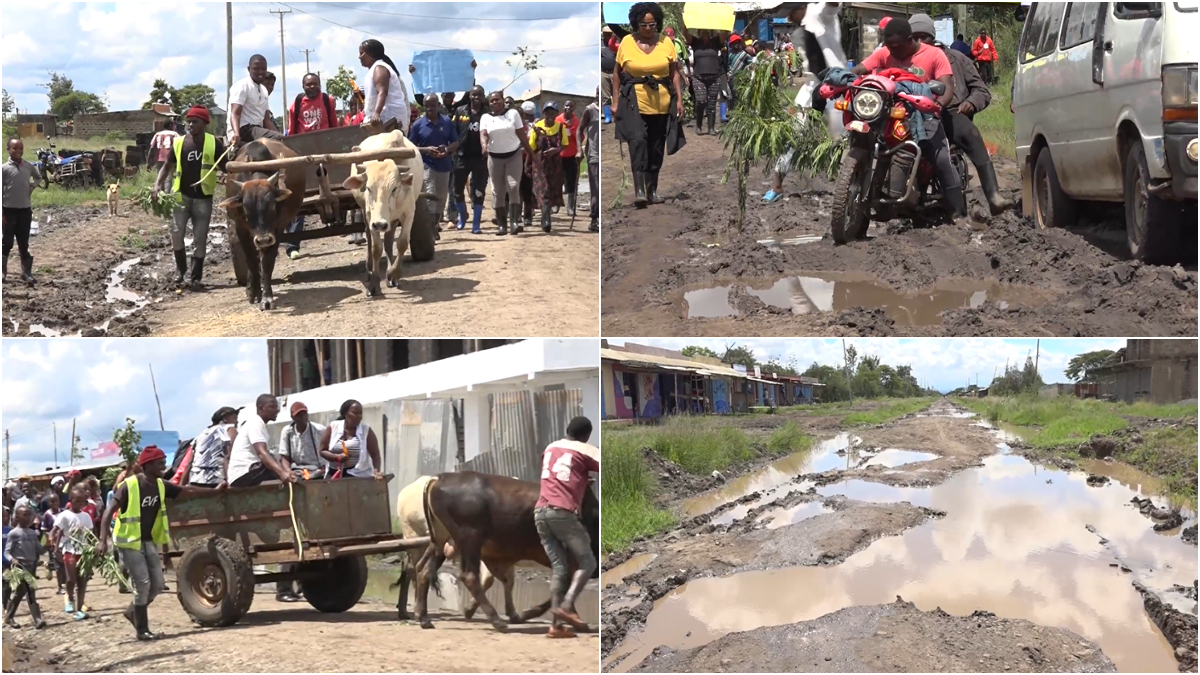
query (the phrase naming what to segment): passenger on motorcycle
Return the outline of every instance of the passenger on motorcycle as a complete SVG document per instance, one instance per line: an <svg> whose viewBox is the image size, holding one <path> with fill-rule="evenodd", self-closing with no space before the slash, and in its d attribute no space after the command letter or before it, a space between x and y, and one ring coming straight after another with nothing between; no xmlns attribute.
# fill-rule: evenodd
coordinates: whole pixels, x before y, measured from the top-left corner
<svg viewBox="0 0 1200 675"><path fill-rule="evenodd" d="M898 68L912 73L926 83L936 80L945 85L945 92L936 99L944 108L950 104L954 96L953 72L948 59L941 49L915 40L909 21L902 18L893 18L884 29L884 49L879 49L850 70L856 75L861 76L889 68ZM932 159L943 194L943 204L956 219L967 216L966 202L959 176L951 161L949 145L945 131L937 118L926 120L927 139L919 142L923 154Z"/></svg>
<svg viewBox="0 0 1200 675"><path fill-rule="evenodd" d="M993 165L981 134L973 122L973 115L987 107L991 99L990 91L970 57L935 41L933 19L927 15L919 13L909 19L914 38L926 44L941 49L949 59L953 71L954 85L953 99L942 115L949 140L965 154L975 166L992 215L997 215L1012 206L1012 202L1001 195Z"/></svg>

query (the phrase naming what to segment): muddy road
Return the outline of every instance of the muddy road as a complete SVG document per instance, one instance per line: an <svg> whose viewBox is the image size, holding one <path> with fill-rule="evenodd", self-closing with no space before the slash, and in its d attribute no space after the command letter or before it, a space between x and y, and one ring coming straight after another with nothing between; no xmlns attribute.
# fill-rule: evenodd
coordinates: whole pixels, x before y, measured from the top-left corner
<svg viewBox="0 0 1200 675"><path fill-rule="evenodd" d="M364 292L365 247L349 244L345 236L302 242L300 259L292 261L281 254L274 273L277 308L265 313L246 302L244 289L236 285L231 265L228 230L222 209L214 213L205 267L206 291L177 294L173 288L174 266L167 224L123 202L115 219L103 205L34 210L41 230L31 241L37 285L29 289L14 276L3 285L3 336L45 335L178 336L406 336L515 335L595 336L595 307L599 305L597 236L587 231L587 197L580 198L583 203L572 232L565 209L554 217L554 231L547 235L536 227L517 237L495 237L490 206L484 212L484 234L472 235L469 229L443 231L434 260L416 264L406 255L400 289L385 288L384 298L371 300ZM318 218L309 217L308 228L318 227Z"/></svg>
<svg viewBox="0 0 1200 675"><path fill-rule="evenodd" d="M387 589L399 569L373 570L363 602L344 614L322 614L305 603L277 603L273 585L258 585L252 609L240 622L228 628L204 629L193 624L174 595L175 579L169 571L167 577L171 591L158 598L150 607L151 629L164 634L160 641L139 642L121 612L130 599L99 583L86 597L93 610L87 620L77 622L61 612L62 598L54 595L49 581L40 581L41 606L49 627L34 631L24 608L16 615L22 629L4 628L5 671L9 671L9 654L13 656L12 670L16 672L597 672L597 633L561 640L544 639L549 623L543 619L498 633L483 619L468 621L450 607L437 608L438 600L431 594L433 630L423 630L414 622L402 623L396 620L395 589ZM518 605L526 587L537 593L544 573L523 574L518 572ZM596 591L589 589L582 595L581 616L596 620ZM455 583L445 577L447 596L457 603Z"/></svg>
<svg viewBox="0 0 1200 675"><path fill-rule="evenodd" d="M1077 229L1042 231L1013 212L987 219L977 179L972 178L971 210L988 222L973 221L973 227L941 226L929 229L905 229L902 223L872 224L869 240L836 247L828 237L832 184L791 174L785 181L785 198L769 206L760 200L771 180L755 169L749 178L745 229L738 234L736 180L720 185L725 166L720 138L689 134L686 148L666 160L659 186L666 203L642 210L632 208L632 188L627 188L614 209L628 165L607 125L603 161L602 329L606 335L646 336L937 335L1149 336L1196 335L1197 326L1197 278L1194 264L1172 267L1145 266L1127 259L1121 215L1109 208L1085 212ZM1019 169L1011 160L997 160L997 171L1007 196L1020 197ZM1195 239L1183 249L1195 249Z"/></svg>
<svg viewBox="0 0 1200 675"><path fill-rule="evenodd" d="M792 671L1172 672L1196 670L1196 514L1158 494L1159 481L1124 464L1100 461L1035 463L1023 456L1021 439L986 424L944 399L924 411L882 426L831 434L807 453L796 453L699 495L669 492L682 526L608 556L603 574L602 669L615 672ZM1156 509L1177 514L1182 521L1156 528Z"/></svg>

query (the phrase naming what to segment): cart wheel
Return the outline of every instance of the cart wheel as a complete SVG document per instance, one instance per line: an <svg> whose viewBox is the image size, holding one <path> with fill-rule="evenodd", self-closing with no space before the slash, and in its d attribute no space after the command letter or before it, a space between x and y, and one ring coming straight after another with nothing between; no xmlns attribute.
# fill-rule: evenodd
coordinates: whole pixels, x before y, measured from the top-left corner
<svg viewBox="0 0 1200 675"><path fill-rule="evenodd" d="M301 582L302 593L311 606L322 612L337 613L347 611L358 603L366 588L368 573L366 559L361 556L347 556L325 561L302 562L300 570L316 575L309 580Z"/></svg>
<svg viewBox="0 0 1200 675"><path fill-rule="evenodd" d="M230 218L229 228L230 232L229 234L232 258L232 264L236 280L239 286L244 287L249 283L249 265L239 240L236 226Z"/></svg>
<svg viewBox="0 0 1200 675"><path fill-rule="evenodd" d="M417 206L411 231L409 244L413 261L418 262L432 261L435 251L435 242L434 233L438 218L435 202L431 199L422 195L418 197Z"/></svg>
<svg viewBox="0 0 1200 675"><path fill-rule="evenodd" d="M205 627L219 627L233 625L248 612L253 600L255 583L251 559L245 551L232 540L213 536L191 546L182 557L176 576L177 594L184 609L196 624Z"/></svg>

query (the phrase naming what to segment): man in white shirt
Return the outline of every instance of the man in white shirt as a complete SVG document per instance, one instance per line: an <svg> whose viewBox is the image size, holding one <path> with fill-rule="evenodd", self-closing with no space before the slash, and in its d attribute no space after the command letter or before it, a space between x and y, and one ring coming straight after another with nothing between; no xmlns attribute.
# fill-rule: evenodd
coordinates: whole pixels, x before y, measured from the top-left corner
<svg viewBox="0 0 1200 675"><path fill-rule="evenodd" d="M265 481L277 478L283 483L296 482L296 475L284 468L272 454L268 448L269 439L266 424L275 420L279 412L279 405L275 397L269 394L262 394L257 398L255 412L240 419L229 462L227 479L230 487L244 487L257 485Z"/></svg>
<svg viewBox="0 0 1200 675"><path fill-rule="evenodd" d="M282 139L283 135L274 129L274 123L269 114L268 91L264 84L267 77L267 62L264 56L256 54L250 58L247 69L248 76L234 83L230 90L227 135L231 144L246 143L262 138Z"/></svg>

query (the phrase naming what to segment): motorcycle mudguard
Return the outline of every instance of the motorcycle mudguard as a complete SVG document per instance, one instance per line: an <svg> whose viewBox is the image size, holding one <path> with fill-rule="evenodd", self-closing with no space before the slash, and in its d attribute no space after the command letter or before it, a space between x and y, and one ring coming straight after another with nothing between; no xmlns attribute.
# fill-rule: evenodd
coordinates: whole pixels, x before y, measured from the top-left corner
<svg viewBox="0 0 1200 675"><path fill-rule="evenodd" d="M939 114L941 111L941 106L935 100L922 96L915 96L902 92L897 94L897 97L914 105L920 112L928 114Z"/></svg>

